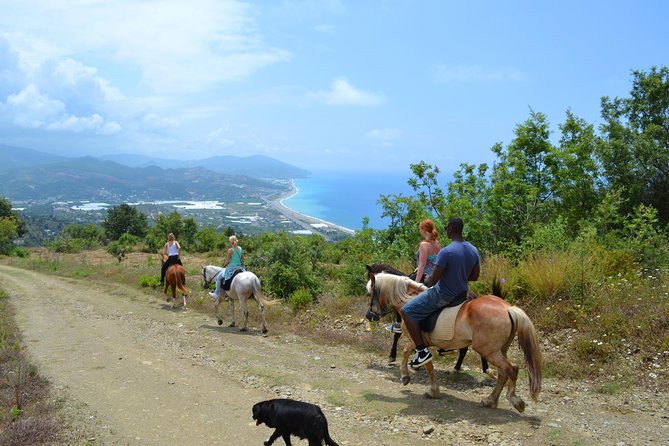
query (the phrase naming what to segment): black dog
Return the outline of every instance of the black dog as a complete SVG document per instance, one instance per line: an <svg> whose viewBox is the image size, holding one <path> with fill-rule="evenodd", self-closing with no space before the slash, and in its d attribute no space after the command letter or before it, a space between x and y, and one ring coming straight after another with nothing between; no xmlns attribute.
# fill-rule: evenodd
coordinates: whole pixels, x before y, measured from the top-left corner
<svg viewBox="0 0 669 446"><path fill-rule="evenodd" d="M336 442L330 438L327 421L320 407L313 404L287 399L273 399L256 403L252 408L253 417L257 425L264 423L275 430L268 440L264 442L264 446L270 446L280 435L283 439L286 446L291 446L290 435L294 435L302 439L307 438L310 446L322 446L324 440L327 446L338 446Z"/></svg>

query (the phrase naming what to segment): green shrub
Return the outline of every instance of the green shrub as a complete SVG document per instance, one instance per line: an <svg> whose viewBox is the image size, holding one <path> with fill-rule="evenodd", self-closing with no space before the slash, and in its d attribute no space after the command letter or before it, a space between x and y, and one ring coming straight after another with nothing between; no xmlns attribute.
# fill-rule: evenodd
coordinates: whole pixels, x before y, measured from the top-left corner
<svg viewBox="0 0 669 446"><path fill-rule="evenodd" d="M13 247L9 253L9 255L13 257L26 258L30 256L30 252L20 247Z"/></svg>
<svg viewBox="0 0 669 446"><path fill-rule="evenodd" d="M159 284L160 278L157 276L147 276L145 275L139 278L139 284L142 288L143 287L157 288Z"/></svg>
<svg viewBox="0 0 669 446"><path fill-rule="evenodd" d="M303 289L298 289L289 296L288 302L291 308L294 312L307 307L313 303L313 296L309 290Z"/></svg>

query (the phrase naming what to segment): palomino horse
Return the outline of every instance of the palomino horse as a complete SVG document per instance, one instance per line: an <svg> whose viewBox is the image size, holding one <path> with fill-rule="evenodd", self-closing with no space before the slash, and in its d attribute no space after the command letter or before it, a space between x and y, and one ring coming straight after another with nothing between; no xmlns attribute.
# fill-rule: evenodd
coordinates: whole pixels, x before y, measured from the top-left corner
<svg viewBox="0 0 669 446"><path fill-rule="evenodd" d="M389 265L379 263L375 263L371 265L365 265L368 272L368 280L370 280L374 275L382 272L402 276L407 276L407 275ZM393 342L389 356L389 363L394 363L396 359L398 342L402 334L403 333L393 333ZM459 348L459 355L454 368L456 371L460 371L463 362L467 352L468 352L468 347ZM487 374L489 374L489 368L488 363L485 358L482 358L482 371ZM371 316L367 316L371 323Z"/></svg>
<svg viewBox="0 0 669 446"><path fill-rule="evenodd" d="M167 296L167 300L172 302L172 308L176 308L176 291L177 289L182 293L183 299L183 306L186 310L186 298L189 293L188 289L184 286L186 282L185 277L185 271L182 265L178 264L172 264L167 270L165 276L164 294ZM171 297L168 296L168 291L171 287Z"/></svg>
<svg viewBox="0 0 669 446"><path fill-rule="evenodd" d="M276 303L275 301L266 299L261 291L260 281L254 273L246 271L235 275L231 283L230 290L227 292L221 289L221 293L225 293L229 296L231 324L228 326L235 327L234 306L234 300L238 298L244 318L243 324L238 331L247 331L248 318L249 312L247 302L250 297L255 298L259 306L259 311L262 321L261 333L266 333L268 330L264 309L264 305L272 305ZM204 287L207 289L218 273L223 271L223 268L213 265L208 265L203 267L202 271L204 283ZM215 302L215 315L220 326L223 323L222 318L218 316L219 303L223 300L221 295Z"/></svg>
<svg viewBox="0 0 669 446"><path fill-rule="evenodd" d="M482 295L475 299L469 300L462 304L456 317L452 339L446 340L435 334L437 330L422 334L426 345L447 349L458 349L469 345L498 369L497 383L491 394L480 402L482 406L496 408L501 393L508 380L506 397L516 410L523 412L525 408L525 402L515 394L518 368L507 359L507 352L516 334L523 353L528 372L531 398L536 401L541 388L541 371L542 363L537 334L532 322L523 310L494 295ZM406 277L382 273L373 276L367 283L367 288L371 298L369 312L384 312L390 306L399 311L402 306L427 287ZM410 340L404 348L402 362L400 366L403 384L407 385L411 379L407 365L410 352L416 347ZM434 364L430 362L424 365L429 376L429 387L426 392L426 396L436 398L439 394L439 386L435 379ZM499 290L499 284L496 280L493 289ZM407 331L404 323L402 323L403 331Z"/></svg>

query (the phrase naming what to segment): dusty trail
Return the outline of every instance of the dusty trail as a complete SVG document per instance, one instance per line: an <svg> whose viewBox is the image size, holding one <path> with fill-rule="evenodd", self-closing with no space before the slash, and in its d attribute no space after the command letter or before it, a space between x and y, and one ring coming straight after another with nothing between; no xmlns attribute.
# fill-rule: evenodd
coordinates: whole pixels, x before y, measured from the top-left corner
<svg viewBox="0 0 669 446"><path fill-rule="evenodd" d="M0 265L0 285L10 296L32 360L62 394L74 416L93 434L97 445L260 445L270 435L270 429L252 424L250 407L257 401L277 397L292 397L321 405L329 420L331 435L341 445L473 444L516 445L571 444L667 444L669 425L666 395L645 394L618 398L584 392L582 388L546 380L540 403L529 402L526 378L520 380L519 393L529 404L525 414L518 414L502 399L498 410L480 409L476 403L491 391L491 384L482 373L477 379L463 373L460 383L444 388L445 369L452 365L452 357L438 363L444 398L430 401L422 398L424 378L420 373L409 387L399 385L397 368L385 365L383 355L365 355L345 347L324 347L292 335L272 334L265 338L257 332L258 316L252 309L249 334L238 333L236 329L217 326L214 319L194 311L172 310L159 294L151 295L130 287L87 279L66 279Z"/></svg>

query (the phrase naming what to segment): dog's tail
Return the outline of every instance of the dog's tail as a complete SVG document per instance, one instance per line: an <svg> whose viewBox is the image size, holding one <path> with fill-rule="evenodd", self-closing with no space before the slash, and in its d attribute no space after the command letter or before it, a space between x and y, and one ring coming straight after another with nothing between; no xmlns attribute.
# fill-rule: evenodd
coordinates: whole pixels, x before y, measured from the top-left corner
<svg viewBox="0 0 669 446"><path fill-rule="evenodd" d="M339 446L329 435L326 431L326 434L324 438L326 445L331 446Z"/></svg>
<svg viewBox="0 0 669 446"><path fill-rule="evenodd" d="M324 429L323 438L327 446L340 446L330 437L329 432L328 425L327 421L323 415L324 425L323 423Z"/></svg>

